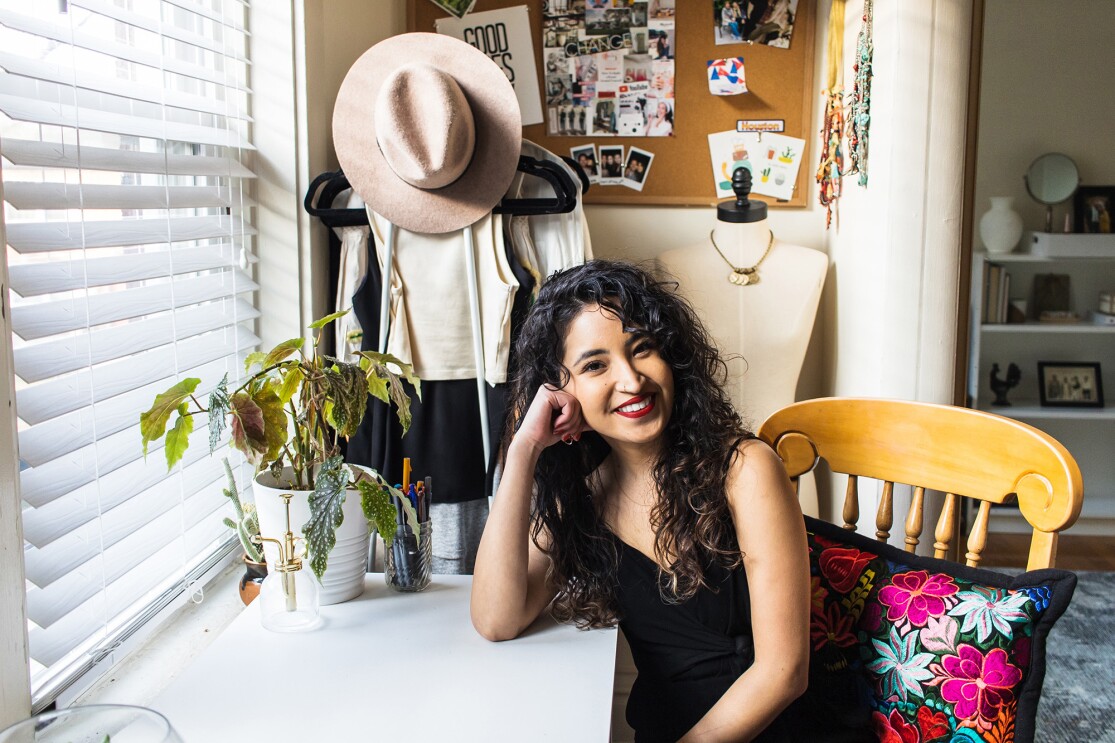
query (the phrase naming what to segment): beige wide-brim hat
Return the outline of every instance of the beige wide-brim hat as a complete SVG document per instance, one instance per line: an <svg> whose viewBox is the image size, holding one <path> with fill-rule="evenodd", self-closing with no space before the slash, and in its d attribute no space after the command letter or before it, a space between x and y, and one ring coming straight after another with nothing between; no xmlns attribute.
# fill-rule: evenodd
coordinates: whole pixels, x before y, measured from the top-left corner
<svg viewBox="0 0 1115 743"><path fill-rule="evenodd" d="M398 226L415 232L440 233L455 231L480 219L500 201L516 172L521 143L521 117L514 89L500 67L478 50L459 39L432 33L409 33L388 38L369 49L353 64L341 85L333 114L333 137L338 160L352 187L370 208Z"/></svg>

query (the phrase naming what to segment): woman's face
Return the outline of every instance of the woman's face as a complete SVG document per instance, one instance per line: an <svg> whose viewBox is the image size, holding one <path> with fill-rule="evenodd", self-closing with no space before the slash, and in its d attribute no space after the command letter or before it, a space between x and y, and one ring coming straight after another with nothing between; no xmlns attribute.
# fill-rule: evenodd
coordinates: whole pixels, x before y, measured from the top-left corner
<svg viewBox="0 0 1115 743"><path fill-rule="evenodd" d="M659 102L657 112L658 118L663 119L666 115L668 111L668 105L664 102Z"/></svg>
<svg viewBox="0 0 1115 743"><path fill-rule="evenodd" d="M564 389L580 402L585 423L611 444L624 443L640 445L656 444L664 431L671 415L674 398L673 371L661 356L653 339L646 335L625 332L619 319L608 310L592 305L585 308L570 324L565 337L563 363L570 373L570 380Z"/></svg>

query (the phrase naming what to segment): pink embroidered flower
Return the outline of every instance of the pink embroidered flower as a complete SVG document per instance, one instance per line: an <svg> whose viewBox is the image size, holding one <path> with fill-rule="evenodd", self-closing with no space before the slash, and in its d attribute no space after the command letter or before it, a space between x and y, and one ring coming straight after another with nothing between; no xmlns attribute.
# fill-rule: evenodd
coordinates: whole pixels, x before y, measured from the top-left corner
<svg viewBox="0 0 1115 743"><path fill-rule="evenodd" d="M819 612L811 613L810 634L814 650L818 650L825 645L830 643L840 647L848 647L856 643L856 638L852 631L852 618L842 613L838 604L834 603L827 607L823 613Z"/></svg>
<svg viewBox="0 0 1115 743"><path fill-rule="evenodd" d="M872 724L876 738L881 743L920 743L921 739L918 727L908 723L903 719L898 710L894 709L890 713L889 717L885 717L878 711L872 711Z"/></svg>
<svg viewBox="0 0 1115 743"><path fill-rule="evenodd" d="M1001 708L1014 700L1013 689L1022 678L1022 671L1010 663L1006 651L1000 648L993 649L985 656L975 647L965 644L960 644L957 655L943 656L941 666L933 668L944 672L939 675L941 694L945 700L954 704L954 714L958 719L969 720L978 717L977 723L991 724L998 718Z"/></svg>
<svg viewBox="0 0 1115 743"><path fill-rule="evenodd" d="M821 572L830 583L834 591L841 594L846 594L855 587L866 565L877 556L870 553L843 547L831 547L823 551L818 562Z"/></svg>
<svg viewBox="0 0 1115 743"><path fill-rule="evenodd" d="M945 600L957 593L958 587L949 575L941 574L929 575L927 571L919 570L894 575L891 584L883 587L879 592L879 600L888 607L887 619L892 622L897 622L905 618L915 626L924 627L930 617L940 617L948 609Z"/></svg>

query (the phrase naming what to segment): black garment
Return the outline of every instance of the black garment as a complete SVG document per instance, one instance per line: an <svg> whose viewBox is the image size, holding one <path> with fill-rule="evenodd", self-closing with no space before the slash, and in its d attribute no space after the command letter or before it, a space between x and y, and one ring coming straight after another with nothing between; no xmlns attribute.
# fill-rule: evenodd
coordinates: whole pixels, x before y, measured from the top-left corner
<svg viewBox="0 0 1115 743"><path fill-rule="evenodd" d="M621 628L629 643L638 673L627 704L626 720L635 730L635 743L674 743L700 720L754 660L750 610L751 600L743 567L732 571L715 564L705 568L707 586L683 603L664 603L658 589L658 567L650 558L613 536L619 555L617 599ZM806 691L753 740L757 743L824 743L873 741L865 699L819 697ZM831 677L823 687L833 689Z"/></svg>
<svg viewBox="0 0 1115 743"><path fill-rule="evenodd" d="M364 419L347 446L347 461L374 467L390 482L401 482L403 457L411 458L416 476L431 476L435 501L439 503L458 503L486 497L492 491L491 475L506 414L507 385L485 385L492 454L487 467L483 466L483 448L475 379L423 381L421 402L410 388L412 423L405 437L394 409L370 396ZM369 237L368 272L364 281L352 298L353 308L363 330L361 350L377 350L382 276L376 257L373 238ZM511 269L520 283L511 311L512 335L517 335L533 284L530 274L510 256Z"/></svg>

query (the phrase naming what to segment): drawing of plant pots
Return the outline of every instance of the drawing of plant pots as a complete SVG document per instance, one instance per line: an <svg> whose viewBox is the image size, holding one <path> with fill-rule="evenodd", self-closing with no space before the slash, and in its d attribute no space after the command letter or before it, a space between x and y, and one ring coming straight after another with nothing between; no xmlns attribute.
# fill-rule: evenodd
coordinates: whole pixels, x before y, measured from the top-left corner
<svg viewBox="0 0 1115 743"><path fill-rule="evenodd" d="M771 168L766 168L761 171L761 182L768 182L771 171Z"/></svg>
<svg viewBox="0 0 1115 743"><path fill-rule="evenodd" d="M779 157L778 159L783 163L792 164L795 153L791 148L787 147Z"/></svg>
<svg viewBox="0 0 1115 743"><path fill-rule="evenodd" d="M775 175L775 181L776 185L781 185L785 183L786 177L785 173L781 171Z"/></svg>

